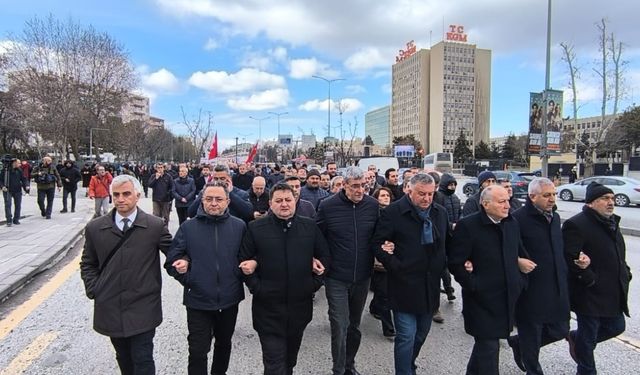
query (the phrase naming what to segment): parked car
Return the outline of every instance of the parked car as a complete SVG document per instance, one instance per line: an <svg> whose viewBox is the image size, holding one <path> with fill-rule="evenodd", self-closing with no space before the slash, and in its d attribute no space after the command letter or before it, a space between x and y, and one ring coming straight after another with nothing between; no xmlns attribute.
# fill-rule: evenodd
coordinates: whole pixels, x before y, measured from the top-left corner
<svg viewBox="0 0 640 375"><path fill-rule="evenodd" d="M528 185L531 180L536 177L533 173L528 172L510 171L491 171L495 174L498 181L503 180L511 181L514 196L519 199L525 199L528 194ZM475 194L479 188L477 178L466 183L463 187L463 193L468 196Z"/></svg>
<svg viewBox="0 0 640 375"><path fill-rule="evenodd" d="M584 200L586 193L586 187L592 182L597 182L606 186L614 192L616 206L628 206L632 204L640 205L640 181L632 178L613 176L594 176L576 182L571 184L566 184L559 186L557 190L561 199L565 201Z"/></svg>

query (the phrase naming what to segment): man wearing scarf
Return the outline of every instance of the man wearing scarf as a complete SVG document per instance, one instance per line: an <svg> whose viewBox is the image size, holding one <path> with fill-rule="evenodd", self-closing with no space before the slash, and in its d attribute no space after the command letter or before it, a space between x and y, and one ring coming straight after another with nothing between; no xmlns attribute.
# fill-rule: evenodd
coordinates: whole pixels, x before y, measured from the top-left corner
<svg viewBox="0 0 640 375"><path fill-rule="evenodd" d="M388 272L389 305L393 311L396 334L394 346L395 375L415 374L416 368L415 361L429 332L433 315L439 309L440 293L440 276L445 266L445 240L448 228L447 212L445 208L432 202L436 186L432 177L421 172L410 179L408 193L383 210L372 241L372 250ZM394 243L395 248L387 252L381 246L389 242Z"/></svg>

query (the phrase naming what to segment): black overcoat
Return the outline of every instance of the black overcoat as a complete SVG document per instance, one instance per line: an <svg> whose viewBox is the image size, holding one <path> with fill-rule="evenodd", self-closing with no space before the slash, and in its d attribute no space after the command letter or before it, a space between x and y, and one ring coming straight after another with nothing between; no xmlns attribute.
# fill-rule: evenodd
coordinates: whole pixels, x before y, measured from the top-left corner
<svg viewBox="0 0 640 375"><path fill-rule="evenodd" d="M390 308L401 312L417 314L428 313L434 313L439 308L440 294L440 278L445 266L445 245L448 227L447 213L445 208L435 203L431 205L429 215L431 219L434 243L429 245L422 245L423 220L419 217L408 196L405 195L381 211L381 216L376 228L372 243L372 251L384 266L388 275L388 295ZM382 251L381 246L386 241L394 242L395 248L392 255Z"/></svg>
<svg viewBox="0 0 640 375"><path fill-rule="evenodd" d="M239 260L255 259L258 264L256 271L244 279L253 296L252 311L254 329L260 334L269 334L281 336L291 333L300 333L312 319L313 303L313 293L319 289L322 284L322 278L312 273L312 258L320 259L326 268L330 267L327 243L313 219L295 215L291 220L283 221L271 213L267 216L250 222L241 245Z"/></svg>
<svg viewBox="0 0 640 375"><path fill-rule="evenodd" d="M597 212L585 205L582 212L565 221L563 229L565 256L570 272L569 287L571 310L577 313L591 316L604 317L616 317L622 312L629 316L629 310L627 301L631 272L626 262L626 249L624 239L620 231L619 225L620 217L614 214L615 230L611 229ZM590 266L581 271L573 262L578 256L581 250L591 259Z"/></svg>
<svg viewBox="0 0 640 375"><path fill-rule="evenodd" d="M456 225L448 254L449 269L462 286L463 312L466 332L474 337L487 339L504 338L508 337L513 327L516 302L527 280L518 267L518 256L527 257L521 243L518 223L511 217L504 218L499 224L494 224L481 207L479 212L462 218ZM468 259L473 263L473 272L469 273L464 269L464 264Z"/></svg>

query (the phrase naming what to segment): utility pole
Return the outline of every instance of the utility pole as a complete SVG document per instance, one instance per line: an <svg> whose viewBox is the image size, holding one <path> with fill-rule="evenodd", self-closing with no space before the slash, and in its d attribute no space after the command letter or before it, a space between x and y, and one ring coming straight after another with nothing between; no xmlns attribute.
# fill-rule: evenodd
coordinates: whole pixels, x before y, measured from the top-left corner
<svg viewBox="0 0 640 375"><path fill-rule="evenodd" d="M238 137L235 137L235 162L238 163Z"/></svg>
<svg viewBox="0 0 640 375"><path fill-rule="evenodd" d="M328 109L328 118L327 133L327 137L331 137L331 115L330 117L331 109L331 83L334 82L347 80L343 78L328 79L324 77L315 75L311 77L323 80L328 83L328 101L327 105Z"/></svg>
<svg viewBox="0 0 640 375"><path fill-rule="evenodd" d="M549 157L548 152L547 136L548 128L548 96L550 88L550 73L551 51L551 17L552 1L548 0L547 32L546 57L545 85L545 89L542 96L543 97L544 109L542 118L541 141L540 158L541 156L541 173L543 177L548 177L548 161Z"/></svg>

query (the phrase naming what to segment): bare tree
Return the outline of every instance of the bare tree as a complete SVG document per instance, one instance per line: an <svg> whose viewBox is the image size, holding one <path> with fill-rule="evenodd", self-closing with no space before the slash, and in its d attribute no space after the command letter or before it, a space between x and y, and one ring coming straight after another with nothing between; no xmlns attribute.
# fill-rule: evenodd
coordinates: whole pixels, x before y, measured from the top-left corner
<svg viewBox="0 0 640 375"><path fill-rule="evenodd" d="M349 104L341 99L336 102L335 106L339 113L339 123L340 135L339 146L338 150L339 160L335 160L340 166L344 166L346 161L345 146L344 138L346 133L343 130L343 114L349 109Z"/></svg>
<svg viewBox="0 0 640 375"><path fill-rule="evenodd" d="M191 141L198 153L198 157L202 157L204 155L206 147L208 147L209 140L212 138L212 133L213 117L211 112L207 112L207 117L206 121L202 118L203 112L202 108L198 109L198 114L190 120L188 119L183 107L181 105L181 109L183 120L183 122L187 128Z"/></svg>
<svg viewBox="0 0 640 375"><path fill-rule="evenodd" d="M562 135L562 141L567 145L565 146L575 145L577 137L576 129L577 125L578 113L579 108L578 103L578 97L577 82L580 78L580 69L578 66L574 46L564 42L563 41L560 45L563 52L562 61L566 63L569 76L569 87L572 92L572 105L573 131L565 131ZM566 153L566 149L562 151Z"/></svg>

